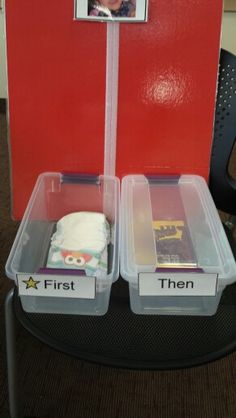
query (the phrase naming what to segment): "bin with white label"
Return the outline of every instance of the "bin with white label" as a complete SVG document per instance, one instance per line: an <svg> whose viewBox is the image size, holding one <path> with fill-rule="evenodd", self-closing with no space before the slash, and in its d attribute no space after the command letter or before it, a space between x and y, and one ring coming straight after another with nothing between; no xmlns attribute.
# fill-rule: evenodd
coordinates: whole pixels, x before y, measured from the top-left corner
<svg viewBox="0 0 236 418"><path fill-rule="evenodd" d="M113 176L99 176L76 174L44 173L39 176L33 191L6 264L6 273L9 278L15 280L24 310L31 312L77 314L88 315L104 315L108 308L112 283L119 277L118 249L119 245L119 179ZM48 268L49 252L52 247L52 239L60 219L79 213L82 220L81 227L87 244L86 229L83 225L83 219L91 215L97 219L101 216L107 226L109 238L101 260L95 257L95 253L85 254L74 251L70 253L63 248L52 254L51 262ZM66 264L63 269L59 259L60 255ZM71 236L75 241L73 249L76 249L76 236ZM66 234L73 234L73 227ZM93 224L89 224L91 233ZM75 233L80 233L80 227ZM55 260L55 269L52 261Z"/></svg>
<svg viewBox="0 0 236 418"><path fill-rule="evenodd" d="M121 276L129 282L129 288L131 308L134 313L141 314L182 315L212 315L216 312L224 287L236 281L236 266L234 258L221 222L207 185L204 179L196 175L162 176L127 175L122 181L121 208L121 238L120 263Z"/></svg>

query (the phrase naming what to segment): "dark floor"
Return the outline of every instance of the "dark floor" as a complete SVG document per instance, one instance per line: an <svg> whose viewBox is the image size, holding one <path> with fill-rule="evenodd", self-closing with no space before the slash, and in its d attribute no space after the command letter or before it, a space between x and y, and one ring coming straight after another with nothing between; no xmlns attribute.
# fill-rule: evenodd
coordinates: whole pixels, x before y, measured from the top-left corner
<svg viewBox="0 0 236 418"><path fill-rule="evenodd" d="M43 418L91 418L95 417L110 418L236 418L236 352L224 358L209 364L195 368L172 371L150 372L122 370L91 364L74 359L55 351L44 345L27 333L22 327L18 326L17 337L20 399L22 404L22 416L33 416ZM9 213L10 202L6 134L6 124L4 115L0 114L0 242L1 249L0 254L0 373L0 418L9 418L7 392L4 317L4 298L12 283L5 277L4 266L17 229L17 223L11 221Z"/></svg>

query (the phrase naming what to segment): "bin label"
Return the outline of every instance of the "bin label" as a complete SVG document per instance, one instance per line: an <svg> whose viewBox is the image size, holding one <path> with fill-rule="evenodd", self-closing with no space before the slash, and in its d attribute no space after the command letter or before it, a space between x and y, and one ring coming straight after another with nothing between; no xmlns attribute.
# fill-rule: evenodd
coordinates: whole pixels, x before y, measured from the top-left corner
<svg viewBox="0 0 236 418"><path fill-rule="evenodd" d="M96 278L88 276L59 275L41 274L18 274L17 277L19 293L20 296L32 296L55 297L72 298L95 299L96 293Z"/></svg>
<svg viewBox="0 0 236 418"><path fill-rule="evenodd" d="M177 273L161 272L151 273L148 272L139 274L139 295L142 296L216 296L217 288L218 275L210 273L189 273L181 272Z"/></svg>

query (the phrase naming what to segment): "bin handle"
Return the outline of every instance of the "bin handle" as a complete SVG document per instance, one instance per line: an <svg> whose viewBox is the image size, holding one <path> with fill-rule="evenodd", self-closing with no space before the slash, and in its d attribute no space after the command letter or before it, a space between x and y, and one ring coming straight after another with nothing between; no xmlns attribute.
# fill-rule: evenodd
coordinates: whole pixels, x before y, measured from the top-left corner
<svg viewBox="0 0 236 418"><path fill-rule="evenodd" d="M42 267L37 271L37 274L47 275L45 274L51 275L55 275L59 276L63 275L76 276L86 276L86 274L84 270L66 269L58 268L54 268Z"/></svg>
<svg viewBox="0 0 236 418"><path fill-rule="evenodd" d="M155 271L157 273L165 272L172 273L172 272L175 273L204 273L204 271L202 268L198 267L195 268L191 267L187 267L183 268L179 267L178 268L172 267L164 268L166 267L157 267Z"/></svg>
<svg viewBox="0 0 236 418"><path fill-rule="evenodd" d="M99 175L95 174L79 173L62 173L61 182L62 183L76 183L95 184L100 184L100 182Z"/></svg>
<svg viewBox="0 0 236 418"><path fill-rule="evenodd" d="M180 175L176 174L169 174L153 175L150 174L146 175L145 176L150 184L157 183L178 183L180 178Z"/></svg>

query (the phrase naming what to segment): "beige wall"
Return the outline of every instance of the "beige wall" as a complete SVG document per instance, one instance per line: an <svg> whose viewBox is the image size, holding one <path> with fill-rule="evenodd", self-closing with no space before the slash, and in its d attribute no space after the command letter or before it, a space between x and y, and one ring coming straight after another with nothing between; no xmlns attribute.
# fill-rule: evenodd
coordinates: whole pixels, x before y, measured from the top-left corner
<svg viewBox="0 0 236 418"><path fill-rule="evenodd" d="M222 37L221 44L222 48L223 48L235 54L236 54L236 12L225 12L223 16L222 29Z"/></svg>

